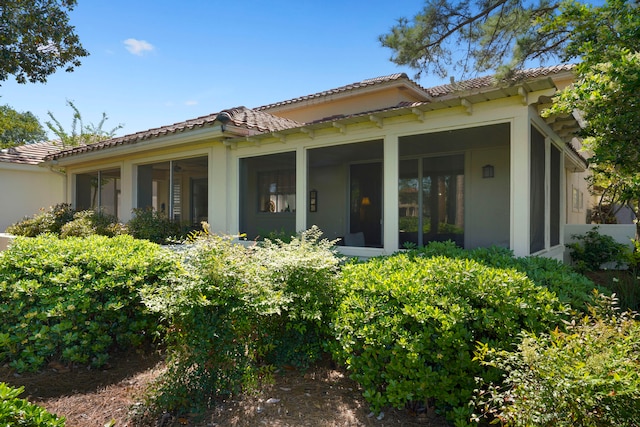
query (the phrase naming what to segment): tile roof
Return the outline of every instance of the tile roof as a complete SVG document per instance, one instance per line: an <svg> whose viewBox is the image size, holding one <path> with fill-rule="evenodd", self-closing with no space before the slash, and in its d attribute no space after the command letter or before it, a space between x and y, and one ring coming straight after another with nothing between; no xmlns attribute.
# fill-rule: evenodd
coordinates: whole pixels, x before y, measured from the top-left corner
<svg viewBox="0 0 640 427"><path fill-rule="evenodd" d="M63 148L54 141L48 141L18 146L4 149L0 149L0 162L36 165L44 161L47 156L61 151Z"/></svg>
<svg viewBox="0 0 640 427"><path fill-rule="evenodd" d="M157 128L147 130L87 145L75 147L58 152L51 153L45 160L53 160L83 153L100 150L121 145L129 145L167 135L175 134L200 128L209 127L225 122L227 127L231 124L236 127L236 131L243 131L250 133L270 133L304 126L305 124L269 113L268 111L278 107L376 86L392 82L405 81L425 94L425 99L431 98L431 101L420 102L417 104L428 104L458 93L485 89L498 86L506 82L497 80L494 76L487 76L424 89L403 73L389 75L365 80L325 91L267 105L252 109L242 106ZM559 66L533 68L516 72L505 84L510 84L525 80L531 80L573 70L573 65L558 65ZM392 110L407 105L399 105L384 110ZM340 119L345 116L338 115L329 119ZM228 132L231 137L241 135ZM324 122L328 119L322 119L317 122Z"/></svg>
<svg viewBox="0 0 640 427"><path fill-rule="evenodd" d="M241 106L216 113L168 125L110 139L92 144L75 147L53 154L46 159L53 160L77 154L100 150L110 147L133 144L161 136L173 134L214 125L223 123L220 119L225 120L227 126L230 124L237 127L262 132L274 132L288 128L302 126L302 123L263 112L254 110Z"/></svg>
<svg viewBox="0 0 640 427"><path fill-rule="evenodd" d="M368 79L328 90L304 96L278 102L255 108L258 111L263 111L286 105L289 105L314 99L321 98L337 94L351 91L395 81L404 80L420 89L425 90L408 78L407 73L397 73L395 74Z"/></svg>
<svg viewBox="0 0 640 427"><path fill-rule="evenodd" d="M433 87L425 89L431 96L435 98L445 96L452 93L477 89L494 86L503 83L509 84L538 78L560 73L572 71L574 67L572 64L563 64L555 66L534 68L516 71L512 76L502 81L493 76L485 76L448 84Z"/></svg>

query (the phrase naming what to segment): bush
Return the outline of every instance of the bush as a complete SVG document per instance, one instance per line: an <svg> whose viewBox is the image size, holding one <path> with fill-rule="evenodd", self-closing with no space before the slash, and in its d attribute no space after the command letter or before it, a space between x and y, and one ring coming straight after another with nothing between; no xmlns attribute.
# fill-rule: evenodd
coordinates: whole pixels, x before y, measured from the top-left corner
<svg viewBox="0 0 640 427"><path fill-rule="evenodd" d="M152 337L158 327L157 315L149 311L141 302L140 289L146 286L154 287L171 276L177 268L177 262L171 259L166 251L152 243L136 240L129 236L76 238L59 239L50 235L41 235L34 238L17 238L8 249L0 254L0 315L4 325L0 334L0 363L5 362L18 371L35 371L51 360L97 366L105 365L111 351L139 346Z"/></svg>
<svg viewBox="0 0 640 427"><path fill-rule="evenodd" d="M334 316L335 335L338 340L333 355L351 371L351 376L362 386L364 396L375 412L387 405L398 407L425 405L447 412L450 418L465 423L470 414L467 404L471 399L475 386L474 377L496 380L498 372L472 360L477 341L502 350L509 348L520 330L542 331L556 326L564 316L565 306L545 287L537 286L522 273L512 269L491 268L474 260L419 256L414 252L345 266L342 271L341 287L344 296Z"/></svg>
<svg viewBox="0 0 640 427"><path fill-rule="evenodd" d="M60 230L60 237L87 237L94 234L112 237L118 235L125 234L126 230L124 225L119 223L117 217L102 212L90 210L85 210L74 213L73 220L64 224Z"/></svg>
<svg viewBox="0 0 640 427"><path fill-rule="evenodd" d="M165 244L170 240L182 240L187 236L190 230L189 227L184 226L177 222L171 220L165 215L152 208L138 208L133 210L134 216L127 224L127 229L129 234L136 238L148 240L155 243L161 244Z"/></svg>
<svg viewBox="0 0 640 427"><path fill-rule="evenodd" d="M509 249L499 247L479 248L471 250L466 250L458 247L452 242L435 242L421 248L406 252L410 258L423 257L443 256L460 259L471 259L490 267L510 269L514 269L527 275L536 285L545 287L558 296L561 302L569 304L574 311L585 311L588 304L593 303L593 290L597 289L600 293L611 294L606 288L597 285L583 275L578 273L572 268L559 261L550 258L534 256L522 257L515 257Z"/></svg>
<svg viewBox="0 0 640 427"><path fill-rule="evenodd" d="M576 269L581 272L600 271L602 265L608 263L613 263L616 269L626 265L629 260L629 251L625 245L617 242L610 236L606 235L601 235L598 231L598 227L592 227L594 228L583 235L573 235L572 237L578 241L566 245L570 250L570 255Z"/></svg>
<svg viewBox="0 0 640 427"><path fill-rule="evenodd" d="M19 398L20 394L24 391L23 387L17 388L13 388L0 381L0 425L5 426L44 427L65 427L65 419L51 414L41 407Z"/></svg>
<svg viewBox="0 0 640 427"><path fill-rule="evenodd" d="M8 233L18 236L33 237L43 234L53 234L63 237L85 237L95 234L112 237L116 235L125 234L126 229L123 224L119 223L116 217L99 211L90 210L76 211L70 204L62 203L49 208L49 210L43 210L31 218L27 218L7 228Z"/></svg>
<svg viewBox="0 0 640 427"><path fill-rule="evenodd" d="M19 222L8 227L6 232L17 236L33 237L45 233L59 234L62 226L66 223L73 220L74 210L70 204L62 203L51 207L47 210L42 209L40 213L34 215L30 218L26 218Z"/></svg>
<svg viewBox="0 0 640 427"><path fill-rule="evenodd" d="M483 412L473 418L477 421L487 418L501 421L501 425L516 426L625 426L634 427L640 425L640 370L640 323L627 314L615 314L606 302L592 310L590 315L576 321L564 332L557 330L551 333L539 334L526 333L516 351L494 350L483 345L477 357L487 365L496 367L506 372L506 378L503 385L484 385L476 398L477 407Z"/></svg>
<svg viewBox="0 0 640 427"><path fill-rule="evenodd" d="M237 243L230 237L210 235L198 238L184 253L184 263L189 272L177 286L157 288L146 296L147 304L170 321L171 329L167 337L168 351L170 355L167 372L158 385L152 405L159 410L181 411L210 405L215 397L232 395L252 388L260 381L267 381L274 364L292 364L303 367L320 357L329 329L330 313L333 309L336 271L338 263L330 242L320 239L320 230L312 229L292 239L290 243L268 241L248 248Z"/></svg>

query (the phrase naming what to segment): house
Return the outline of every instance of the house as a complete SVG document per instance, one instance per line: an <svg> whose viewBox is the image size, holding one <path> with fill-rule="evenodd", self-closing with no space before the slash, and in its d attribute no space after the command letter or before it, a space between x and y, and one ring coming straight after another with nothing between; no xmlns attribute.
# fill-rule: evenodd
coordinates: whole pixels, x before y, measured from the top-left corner
<svg viewBox="0 0 640 427"><path fill-rule="evenodd" d="M45 170L65 170L65 199L77 208L100 208L127 221L136 207L152 207L174 219L195 224L207 220L214 232L245 233L250 240L274 231L294 232L318 225L329 239L340 238L345 254L364 257L394 252L401 248L441 240L452 240L466 248L498 245L511 248L517 256L536 254L562 259L565 224L584 223L587 163L579 153L579 142L573 136L580 120L573 116L542 119L539 113L550 104L553 93L573 81L572 66L564 65L524 70L506 83L487 76L426 89L403 74L394 74L256 108L237 107L187 121L52 153L41 164Z"/></svg>
<svg viewBox="0 0 640 427"><path fill-rule="evenodd" d="M51 142L44 142L8 148L0 149L0 233L9 226L25 217L38 212L41 208L51 206L64 201L67 197L65 192L66 184L66 175L48 167L41 167L46 156L60 151L61 147Z"/></svg>

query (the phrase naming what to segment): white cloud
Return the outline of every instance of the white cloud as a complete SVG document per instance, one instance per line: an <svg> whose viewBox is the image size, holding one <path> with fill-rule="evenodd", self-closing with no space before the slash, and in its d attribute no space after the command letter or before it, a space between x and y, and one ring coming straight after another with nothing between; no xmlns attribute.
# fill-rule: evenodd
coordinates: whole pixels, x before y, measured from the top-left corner
<svg viewBox="0 0 640 427"><path fill-rule="evenodd" d="M198 101L194 100L189 100L185 102L186 107L187 106L191 106L198 105Z"/></svg>
<svg viewBox="0 0 640 427"><path fill-rule="evenodd" d="M142 56L145 52L149 52L154 50L154 46L146 41L144 40L139 40L132 38L130 38L124 41L126 48L129 52L135 55Z"/></svg>

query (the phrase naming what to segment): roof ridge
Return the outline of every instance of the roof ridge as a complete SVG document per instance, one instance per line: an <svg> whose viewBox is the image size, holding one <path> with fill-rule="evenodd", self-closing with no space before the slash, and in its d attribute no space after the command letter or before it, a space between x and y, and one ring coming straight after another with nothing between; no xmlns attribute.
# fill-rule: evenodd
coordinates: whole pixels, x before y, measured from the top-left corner
<svg viewBox="0 0 640 427"><path fill-rule="evenodd" d="M253 108L257 111L263 111L278 107L283 105L287 105L328 96L333 94L346 92L364 87L382 84L393 81L404 79L424 90L424 89L408 77L407 73L395 73L393 74L366 79L360 81L330 89L306 95L261 106Z"/></svg>

